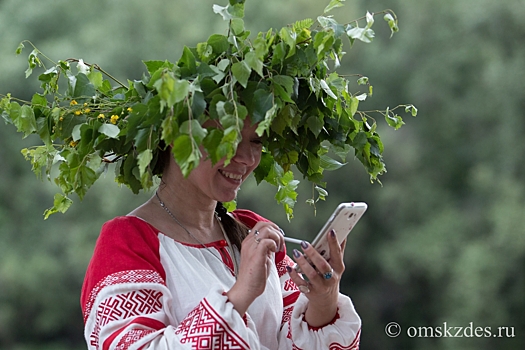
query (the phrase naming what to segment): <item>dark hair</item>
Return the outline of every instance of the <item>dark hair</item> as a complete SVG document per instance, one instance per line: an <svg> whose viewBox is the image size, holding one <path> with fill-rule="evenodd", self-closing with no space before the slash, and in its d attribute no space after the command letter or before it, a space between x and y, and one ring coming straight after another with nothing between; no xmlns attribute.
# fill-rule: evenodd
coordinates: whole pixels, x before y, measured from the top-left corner
<svg viewBox="0 0 525 350"><path fill-rule="evenodd" d="M169 162L169 158L171 157L171 147L166 147L164 141L160 141L158 146L157 151L152 162L152 174L161 177L166 167Z"/></svg>
<svg viewBox="0 0 525 350"><path fill-rule="evenodd" d="M224 230L232 244L236 246L240 252L242 242L248 233L248 227L236 219L228 213L226 209L221 202L217 202L216 208L215 210L223 226Z"/></svg>

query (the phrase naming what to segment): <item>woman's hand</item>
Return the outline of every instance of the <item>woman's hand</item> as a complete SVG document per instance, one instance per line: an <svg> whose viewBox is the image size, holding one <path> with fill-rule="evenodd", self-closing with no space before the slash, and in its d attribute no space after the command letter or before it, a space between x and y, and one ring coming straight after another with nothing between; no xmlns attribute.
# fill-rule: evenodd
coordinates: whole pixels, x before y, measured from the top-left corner
<svg viewBox="0 0 525 350"><path fill-rule="evenodd" d="M321 327L331 322L337 313L337 304L341 277L345 269L343 258L344 249L346 240L340 245L334 231L327 233L331 257L328 262L307 242L302 243L303 254L295 249L293 254L297 264L296 269L289 268L289 274L292 280L306 296L309 300L305 315L305 319L308 324L313 327ZM297 268L307 278L305 279L297 272Z"/></svg>
<svg viewBox="0 0 525 350"><path fill-rule="evenodd" d="M243 315L254 300L265 291L266 282L273 264L273 255L278 251L282 250L284 245L284 240L280 228L275 224L268 222L259 222L251 229L249 234L242 243L240 264L236 282L232 288L226 294L229 300L240 315Z"/></svg>

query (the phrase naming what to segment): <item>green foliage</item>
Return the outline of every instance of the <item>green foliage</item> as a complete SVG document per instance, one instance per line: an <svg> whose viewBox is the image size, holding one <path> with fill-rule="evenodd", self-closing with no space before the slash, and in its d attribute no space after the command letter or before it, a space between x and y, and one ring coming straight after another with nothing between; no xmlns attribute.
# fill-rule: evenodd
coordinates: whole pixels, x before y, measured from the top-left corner
<svg viewBox="0 0 525 350"><path fill-rule="evenodd" d="M321 186L324 171L338 168L341 163L329 156L329 152L353 149L373 181L386 171L382 156L383 145L376 129L376 122L367 112L358 110L358 104L372 93L351 93L353 82L329 69L330 63L337 68L343 55L343 37L370 43L374 35L372 28L375 16L367 11L364 28L359 27L359 19L347 25L338 24L333 17L319 16L316 21L305 19L276 31L261 32L251 41L244 25L244 1L232 1L226 6L213 5L213 10L228 22L228 35L215 34L193 48L185 47L178 62L144 61L148 74L142 79L123 84L95 64L88 64L76 59L53 62L34 47L28 58L27 77L39 66L46 70L38 76L43 93L36 93L30 102L20 101L7 94L0 104L3 117L26 136L36 132L46 145L23 150L24 157L31 161L34 173L52 177L64 194L55 197L54 206L44 213L46 218L52 213L65 211L71 204L68 194L76 193L81 199L110 162L118 164L117 182L126 185L135 193L152 186L158 152L172 144L172 152L184 175L188 175L202 160L201 145L214 163L224 158L227 165L235 153L244 121L249 115L251 123L259 123L257 133L264 138L265 160L258 170L258 181L266 180L278 187L276 198L284 207L289 219L293 216L297 183L290 169L295 165L306 179ZM401 117L388 109L383 112L388 124L397 130L403 123ZM393 34L397 29L397 21L392 11L385 11L385 18ZM200 126L208 119L219 120L221 128L204 128ZM331 1L324 12L343 5L341 1ZM67 81L66 91L61 93L60 78ZM368 84L368 80L360 76L356 84ZM44 59L52 62L51 68L45 69ZM415 115L415 106L404 106ZM15 50L19 54L24 48L24 42ZM51 174L54 164L58 167L57 175Z"/></svg>
<svg viewBox="0 0 525 350"><path fill-rule="evenodd" d="M386 126L381 115L377 119L389 172L380 177L385 186L370 186L369 178L351 152L342 162L345 170L325 173L326 189L330 195L316 208L317 216L302 198L318 199L315 185L304 182L296 189L299 193L291 224L273 198L274 186L250 177L239 192L238 206L254 210L277 223L289 236L312 239L339 201L363 200L369 203L369 211L349 237L345 254L346 269L341 282L341 292L350 295L364 325L361 340L362 348L415 350L478 349L524 349L525 278L524 215L525 143L520 141L525 130L521 93L525 88L525 46L516 44L525 36L525 8L520 1L460 0L447 2L386 0L352 0L330 12L340 20L391 6L404 25L393 41L383 34L376 15L377 34L372 45L355 44L341 62L340 73L365 73L378 89L357 107L370 110L397 105L396 101L414 101L423 117L396 131ZM53 183L36 181L19 150L43 144L35 133L23 139L13 125L0 126L1 192L0 219L0 349L86 349L78 300L81 283L100 227L107 219L129 212L151 196L147 190L138 195L114 185L112 167L94 183L82 201L70 207L67 215L53 215L44 222L39 217L50 204L56 189ZM32 79L23 79L28 60L12 54L21 39L29 38L55 57L80 57L100 64L127 85L126 77L141 77L142 60L178 60L185 43L206 42L211 30L222 32L223 20L209 9L214 1L125 0L80 2L58 0L53 2L6 0L0 2L1 55L0 93L10 92L29 101L42 83L35 78L46 69L34 69ZM310 1L297 2L269 0L250 3L245 12L245 24L253 33L306 17L316 18L328 2ZM515 338L410 338L404 333L397 338L386 337L384 330L386 323L398 321L405 331L408 326L439 326L445 321L454 326L515 326ZM365 78L357 88L370 92ZM345 156L350 145L333 157Z"/></svg>

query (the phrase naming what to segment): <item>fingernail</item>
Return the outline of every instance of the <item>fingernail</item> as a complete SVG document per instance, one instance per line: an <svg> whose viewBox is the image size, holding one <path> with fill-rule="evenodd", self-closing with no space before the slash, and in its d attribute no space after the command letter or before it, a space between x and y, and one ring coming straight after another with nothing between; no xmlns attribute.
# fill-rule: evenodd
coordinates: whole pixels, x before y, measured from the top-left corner
<svg viewBox="0 0 525 350"><path fill-rule="evenodd" d="M301 255L301 253L296 249L294 249L293 252L293 254L295 258L299 258Z"/></svg>
<svg viewBox="0 0 525 350"><path fill-rule="evenodd" d="M301 243L301 247L304 249L307 249L308 247L308 243L306 241L302 241Z"/></svg>
<svg viewBox="0 0 525 350"><path fill-rule="evenodd" d="M292 267L287 265L286 268L286 269L288 273L292 272L293 268L292 270Z"/></svg>
<svg viewBox="0 0 525 350"><path fill-rule="evenodd" d="M335 230L331 229L330 234L331 237L334 238L336 237L336 233Z"/></svg>

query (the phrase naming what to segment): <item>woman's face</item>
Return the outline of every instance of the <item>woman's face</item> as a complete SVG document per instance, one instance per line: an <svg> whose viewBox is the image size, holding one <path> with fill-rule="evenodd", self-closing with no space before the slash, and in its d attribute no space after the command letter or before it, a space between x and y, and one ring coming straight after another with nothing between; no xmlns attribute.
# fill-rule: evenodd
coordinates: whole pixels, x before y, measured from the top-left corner
<svg viewBox="0 0 525 350"><path fill-rule="evenodd" d="M213 200L224 202L230 201L236 198L237 192L245 179L250 175L260 162L262 150L262 143L261 139L256 133L257 124L252 125L248 117L241 132L242 139L238 145L236 153L227 166L224 165L224 161L222 160L213 165L210 159L202 161L190 174L187 180L206 196Z"/></svg>

